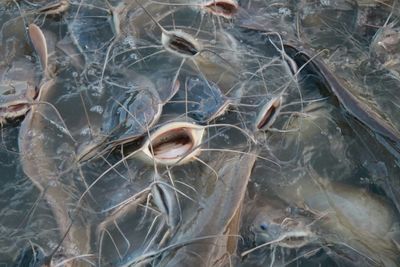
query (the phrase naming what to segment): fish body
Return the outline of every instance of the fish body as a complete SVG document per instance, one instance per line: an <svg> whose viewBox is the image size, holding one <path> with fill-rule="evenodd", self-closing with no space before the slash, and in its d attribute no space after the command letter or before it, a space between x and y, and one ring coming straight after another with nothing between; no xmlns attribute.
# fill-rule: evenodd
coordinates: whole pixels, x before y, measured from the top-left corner
<svg viewBox="0 0 400 267"><path fill-rule="evenodd" d="M380 196L374 194L363 189L344 184L329 182L320 178L313 179L303 178L294 184L289 186L274 187L273 191L282 201L264 201L264 207L257 209L257 214L254 218L254 222L250 228L255 237L257 244L268 242L290 248L287 243L299 248L311 243L328 245L332 249L344 253L348 253L348 257L361 257L372 266L397 266L399 262L399 252L396 246L398 217L392 205ZM289 207L296 211L291 214L287 212ZM347 252L342 251L343 247L348 249Z"/></svg>

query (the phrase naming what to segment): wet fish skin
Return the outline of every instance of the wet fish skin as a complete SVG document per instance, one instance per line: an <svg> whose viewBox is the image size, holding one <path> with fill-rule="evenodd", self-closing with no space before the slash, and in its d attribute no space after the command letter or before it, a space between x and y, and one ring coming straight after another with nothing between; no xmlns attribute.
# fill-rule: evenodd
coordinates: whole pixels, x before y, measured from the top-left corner
<svg viewBox="0 0 400 267"><path fill-rule="evenodd" d="M312 58L311 64L314 68L315 72L319 74L325 81L328 86L332 91L346 110L348 112L367 126L372 130L388 138L397 144L400 144L400 132L383 119L369 107L354 96L347 88L345 81L341 80L337 77L334 74L324 62L318 58L314 57L314 53L306 49L301 44L300 46L296 40L287 41L284 45L285 49L297 51L295 53L301 55L305 58L304 62L308 62ZM267 31L262 24L255 23L250 25L243 24L238 26L240 27L253 30L265 32Z"/></svg>
<svg viewBox="0 0 400 267"><path fill-rule="evenodd" d="M21 125L18 138L18 144L21 155L21 162L23 170L26 175L44 196L52 211L59 228L61 238L66 233L68 233L63 243L63 247L67 255L74 255L88 252L89 234L88 229L80 224L80 218L75 219L73 226L69 230L69 224L71 217L68 212L71 197L71 193L67 191L67 187L59 181L60 175L57 165L48 154L46 150L46 142L43 131L46 127L45 119L41 116L44 111L43 105L33 105ZM40 90L39 101L44 102L48 101L55 88L55 80L48 80L41 86Z"/></svg>
<svg viewBox="0 0 400 267"><path fill-rule="evenodd" d="M256 155L244 155L234 157L227 161L220 162L218 168L219 179L216 183L213 192L205 201L202 208L192 214L193 218L184 218L182 222L192 222L189 224L184 224L179 228L179 232L172 238L170 244L178 243L184 240L189 241L194 238L213 235L218 236L202 241L194 242L180 248L174 253L164 255L158 266L223 266L227 264L229 255L235 253L237 239L234 235L238 234L238 216L240 217L241 206L246 190L252 168L256 158ZM196 255L189 252L196 251Z"/></svg>
<svg viewBox="0 0 400 267"><path fill-rule="evenodd" d="M274 245L291 248L299 248L316 240L315 236L308 225L311 223L314 216L304 216L304 214L298 216L295 211L293 214L288 212L289 205L283 201L279 200L277 196L267 197L261 201L256 200L249 203L245 206L254 205L253 209L248 212L253 215L247 215L251 221L248 231L249 230L254 237L254 241L257 246L268 242L278 241ZM286 237L303 237L295 241L283 239ZM291 223L285 223L285 221L289 221Z"/></svg>
<svg viewBox="0 0 400 267"><path fill-rule="evenodd" d="M398 261L398 250L390 238L397 236L398 230L394 227L399 221L399 219L390 203L380 196L374 194L360 188L340 183L335 183L319 177L312 171L309 176L305 176L293 185L279 187L273 186L272 191L282 199L289 203L293 203L295 207L310 211L315 214L315 219L312 228L313 233L317 235L320 242L337 246L340 251L344 245L353 249L348 252L366 259L371 262L385 266L395 266ZM301 221L308 220L304 215L298 213L298 217L293 219Z"/></svg>
<svg viewBox="0 0 400 267"><path fill-rule="evenodd" d="M178 201L176 194L173 189L168 186L162 182L157 182L152 186L151 190L154 201L156 205L164 215L166 219L167 224L173 231L177 228L181 221L180 207Z"/></svg>
<svg viewBox="0 0 400 267"><path fill-rule="evenodd" d="M36 98L37 94L36 86L38 85L38 80L35 74L35 66L29 59L21 55L16 54L5 60L4 63L11 61L7 64L0 64L0 124L3 124L7 122L23 116L28 112L32 101ZM25 40L20 39L15 36L13 37L18 43L26 44ZM5 29L3 28L0 35L3 35ZM0 47L1 52L6 52ZM3 27L7 27L9 26L3 25Z"/></svg>
<svg viewBox="0 0 400 267"><path fill-rule="evenodd" d="M298 54L304 56L304 62L311 60L310 64L312 65L315 72L319 74L321 78L323 78L329 89L333 92L345 109L348 112L367 126L373 131L378 133L383 136L388 138L397 144L400 144L400 135L399 131L381 117L367 105L355 97L346 87L350 86L346 84L344 80L340 80L329 68L323 61L313 56L314 54L304 49L298 49L291 45L285 44L286 49L296 50Z"/></svg>

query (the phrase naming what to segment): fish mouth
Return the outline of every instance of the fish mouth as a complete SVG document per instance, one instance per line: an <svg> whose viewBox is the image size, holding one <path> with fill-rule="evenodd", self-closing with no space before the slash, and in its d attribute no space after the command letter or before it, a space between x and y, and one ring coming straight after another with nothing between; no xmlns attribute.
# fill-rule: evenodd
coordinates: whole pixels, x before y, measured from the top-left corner
<svg viewBox="0 0 400 267"><path fill-rule="evenodd" d="M227 0L221 1L211 0L203 5L204 8L209 12L215 14L213 15L221 16L227 19L231 19L238 9L238 5L235 1L231 0Z"/></svg>
<svg viewBox="0 0 400 267"><path fill-rule="evenodd" d="M299 248L305 245L310 242L312 234L312 232L299 230L300 231L292 231L284 234L277 240L277 244L282 247L291 248Z"/></svg>
<svg viewBox="0 0 400 267"><path fill-rule="evenodd" d="M15 119L19 117L23 116L27 113L30 108L30 104L27 102L18 102L20 103L10 104L6 105L8 106L0 107L0 120L1 122L1 118L9 120Z"/></svg>
<svg viewBox="0 0 400 267"><path fill-rule="evenodd" d="M174 122L165 125L152 134L146 143L145 143L143 151L147 158L164 165L177 164L183 164L193 160L200 152L200 146L205 127L201 127L192 123L178 122Z"/></svg>
<svg viewBox="0 0 400 267"><path fill-rule="evenodd" d="M279 113L282 106L282 97L280 96L276 97L271 100L262 108L261 113L256 123L257 130L267 130L275 121Z"/></svg>
<svg viewBox="0 0 400 267"><path fill-rule="evenodd" d="M201 48L198 42L189 34L179 30L174 30L168 34L162 33L161 41L166 50L178 56L187 58L189 57L193 57L200 53Z"/></svg>

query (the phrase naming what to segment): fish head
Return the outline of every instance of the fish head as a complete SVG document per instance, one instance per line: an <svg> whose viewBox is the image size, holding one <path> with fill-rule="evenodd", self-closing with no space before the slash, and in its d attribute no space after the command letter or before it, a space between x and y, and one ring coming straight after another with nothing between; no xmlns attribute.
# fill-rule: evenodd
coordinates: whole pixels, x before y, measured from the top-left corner
<svg viewBox="0 0 400 267"><path fill-rule="evenodd" d="M37 91L38 80L35 73L35 65L27 58L22 57L12 58L12 61L8 64L0 67L0 122L3 123L16 119L25 115L30 108L32 102L37 97L38 89Z"/></svg>
<svg viewBox="0 0 400 267"><path fill-rule="evenodd" d="M259 245L269 243L282 247L291 248L299 248L308 244L313 240L315 236L309 226L309 218L303 216L295 215L288 213L287 209L273 209L269 206L265 206L259 209L250 227L250 232L253 234L256 245Z"/></svg>
<svg viewBox="0 0 400 267"><path fill-rule="evenodd" d="M193 123L183 122L171 122L161 127L151 134L144 144L141 157L146 160L152 163L155 162L163 165L184 164L193 160L201 152L200 148L205 128L199 125Z"/></svg>

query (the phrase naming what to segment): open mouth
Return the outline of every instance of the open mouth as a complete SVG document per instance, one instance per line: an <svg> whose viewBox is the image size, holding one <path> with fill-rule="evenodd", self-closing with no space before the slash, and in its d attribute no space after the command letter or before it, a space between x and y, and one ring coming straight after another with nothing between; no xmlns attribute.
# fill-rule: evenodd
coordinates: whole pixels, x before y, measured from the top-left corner
<svg viewBox="0 0 400 267"><path fill-rule="evenodd" d="M168 43L168 47L172 50L180 54L182 54L188 56L194 56L199 52L195 45L188 40L185 39L176 35L172 35Z"/></svg>
<svg viewBox="0 0 400 267"><path fill-rule="evenodd" d="M146 143L143 151L147 156L149 158L159 163L167 165L172 164L183 164L192 160L200 153L200 146L204 130L204 128L191 123L179 122L174 122L165 125L152 134Z"/></svg>
<svg viewBox="0 0 400 267"><path fill-rule="evenodd" d="M281 108L282 101L281 97L277 97L269 101L262 110L261 114L258 119L257 122L256 126L258 130L265 130L269 128L274 122Z"/></svg>
<svg viewBox="0 0 400 267"><path fill-rule="evenodd" d="M294 232L285 233L279 240L278 244L282 247L293 248L297 248L301 247L305 245L310 242L311 233L307 231L292 231Z"/></svg>
<svg viewBox="0 0 400 267"><path fill-rule="evenodd" d="M155 158L162 159L172 159L181 157L187 153L193 148L194 142L190 133L190 129L184 128L180 128L178 129L173 129L158 136L153 140L152 144L149 145L149 150L153 149L153 154Z"/></svg>
<svg viewBox="0 0 400 267"><path fill-rule="evenodd" d="M210 1L204 5L204 8L210 12L218 16L221 16L228 19L231 19L233 15L237 12L238 6L236 2L229 0L221 1L217 1L214 0Z"/></svg>
<svg viewBox="0 0 400 267"><path fill-rule="evenodd" d="M12 119L17 118L26 114L30 107L29 104L25 103L17 103L19 104L15 104L9 105L5 107L0 107L0 117L2 117L8 119Z"/></svg>
<svg viewBox="0 0 400 267"><path fill-rule="evenodd" d="M179 56L184 57L192 57L197 55L201 50L198 43L193 39L193 37L186 33L181 31L172 31L168 34L163 32L161 40L163 45L165 49Z"/></svg>

